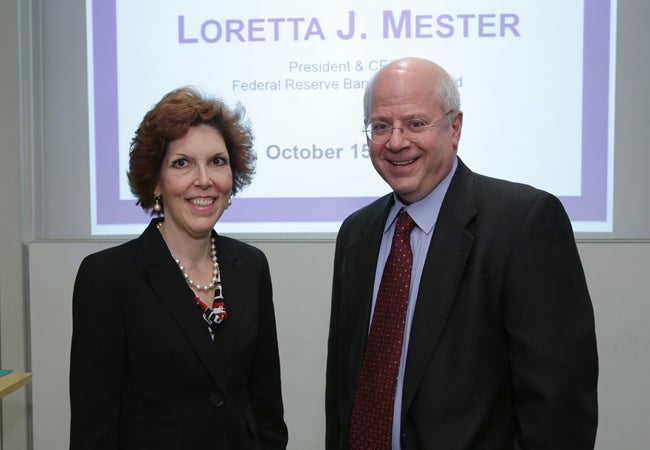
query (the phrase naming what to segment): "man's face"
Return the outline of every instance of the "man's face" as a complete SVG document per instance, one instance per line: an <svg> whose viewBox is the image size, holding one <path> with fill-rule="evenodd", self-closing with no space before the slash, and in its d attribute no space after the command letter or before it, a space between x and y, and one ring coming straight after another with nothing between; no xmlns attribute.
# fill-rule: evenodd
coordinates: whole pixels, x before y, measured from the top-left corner
<svg viewBox="0 0 650 450"><path fill-rule="evenodd" d="M369 141L371 159L374 167L380 175L391 187L404 203L409 204L420 200L433 190L452 168L462 127L462 111L453 111L445 118L447 111L443 111L438 103L436 92L437 76L434 67L419 62L409 62L386 67L374 80L369 123L381 122L396 128L385 143L379 144ZM410 121L419 120L427 124L431 124L438 120L437 125L418 133L413 140L406 139L399 129L407 126Z"/></svg>

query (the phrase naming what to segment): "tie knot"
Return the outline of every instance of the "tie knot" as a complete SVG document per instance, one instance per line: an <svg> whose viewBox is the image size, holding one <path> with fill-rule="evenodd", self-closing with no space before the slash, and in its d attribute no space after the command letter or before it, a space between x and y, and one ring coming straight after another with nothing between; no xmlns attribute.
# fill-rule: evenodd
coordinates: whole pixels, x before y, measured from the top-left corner
<svg viewBox="0 0 650 450"><path fill-rule="evenodd" d="M395 234L397 234L405 236L409 236L416 224L409 214L404 210L399 213L395 230Z"/></svg>

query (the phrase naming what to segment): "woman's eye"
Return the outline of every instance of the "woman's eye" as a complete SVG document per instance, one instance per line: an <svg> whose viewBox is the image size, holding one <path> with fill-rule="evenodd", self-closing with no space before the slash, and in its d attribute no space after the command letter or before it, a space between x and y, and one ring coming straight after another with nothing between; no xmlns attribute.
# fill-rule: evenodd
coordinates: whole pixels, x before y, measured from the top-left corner
<svg viewBox="0 0 650 450"><path fill-rule="evenodd" d="M185 167L188 163L186 159L182 158L180 159L178 159L172 162L172 167L180 168Z"/></svg>
<svg viewBox="0 0 650 450"><path fill-rule="evenodd" d="M222 157L215 157L212 161L214 165L220 166L227 165L228 163L227 159L226 159Z"/></svg>

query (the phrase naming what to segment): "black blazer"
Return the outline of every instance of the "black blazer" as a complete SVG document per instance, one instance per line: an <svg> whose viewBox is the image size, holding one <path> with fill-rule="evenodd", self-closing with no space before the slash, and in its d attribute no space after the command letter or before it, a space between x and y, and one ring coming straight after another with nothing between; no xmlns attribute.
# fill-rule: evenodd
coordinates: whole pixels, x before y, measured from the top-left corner
<svg viewBox="0 0 650 450"><path fill-rule="evenodd" d="M597 424L597 380L598 368L593 310L569 220L558 198L534 188L474 174L460 161L443 203L423 269L407 355L401 421L401 449L451 450L460 449L593 449ZM342 225L336 243L326 385L327 449L346 449L353 398L362 363L368 328L376 263L387 213L394 202L391 193L351 215Z"/></svg>
<svg viewBox="0 0 650 450"><path fill-rule="evenodd" d="M79 268L73 293L73 331L70 368L71 450L285 449L288 432L283 419L279 360L270 275L267 260L260 250L231 238L215 235L226 308L228 316L217 330L213 342L193 296L156 227L155 218L141 236L124 244L86 257Z"/></svg>

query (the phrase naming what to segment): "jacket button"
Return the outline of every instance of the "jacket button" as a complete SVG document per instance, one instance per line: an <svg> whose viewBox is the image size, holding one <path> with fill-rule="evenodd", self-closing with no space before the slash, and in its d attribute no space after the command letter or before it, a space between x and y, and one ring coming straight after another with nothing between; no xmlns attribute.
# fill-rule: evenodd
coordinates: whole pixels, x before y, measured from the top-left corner
<svg viewBox="0 0 650 450"><path fill-rule="evenodd" d="M217 391L214 391L210 393L209 397L209 401L211 405L215 407L219 407L223 405L225 400L223 395L222 393Z"/></svg>

